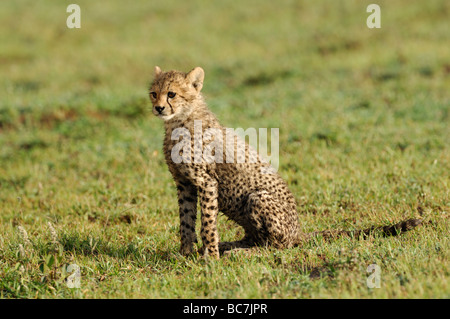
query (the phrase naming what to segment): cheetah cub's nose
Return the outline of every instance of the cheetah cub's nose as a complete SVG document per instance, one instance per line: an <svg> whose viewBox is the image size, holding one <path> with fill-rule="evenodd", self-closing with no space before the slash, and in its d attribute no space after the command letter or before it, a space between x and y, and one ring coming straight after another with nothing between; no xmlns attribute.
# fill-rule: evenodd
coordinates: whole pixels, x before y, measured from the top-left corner
<svg viewBox="0 0 450 319"><path fill-rule="evenodd" d="M158 113L162 113L162 111L166 108L163 106L155 106L155 108Z"/></svg>

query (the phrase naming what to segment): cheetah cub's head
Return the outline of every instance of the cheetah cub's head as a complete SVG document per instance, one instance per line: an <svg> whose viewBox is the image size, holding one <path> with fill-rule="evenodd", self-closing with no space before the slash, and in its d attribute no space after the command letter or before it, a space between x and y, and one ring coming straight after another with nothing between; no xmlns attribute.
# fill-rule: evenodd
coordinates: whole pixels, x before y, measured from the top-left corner
<svg viewBox="0 0 450 319"><path fill-rule="evenodd" d="M154 80L150 88L150 99L153 105L152 110L153 114L161 118L165 121L175 118L188 116L196 106L195 102L202 98L200 92L203 85L204 75L203 68L197 67L187 73L175 71L162 72L160 68L156 65L155 69Z"/></svg>

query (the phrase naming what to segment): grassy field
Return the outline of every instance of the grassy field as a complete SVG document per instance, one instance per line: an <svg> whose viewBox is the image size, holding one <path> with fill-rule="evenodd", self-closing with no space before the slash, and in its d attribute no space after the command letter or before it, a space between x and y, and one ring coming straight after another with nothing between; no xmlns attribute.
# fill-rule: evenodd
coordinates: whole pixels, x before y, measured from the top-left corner
<svg viewBox="0 0 450 319"><path fill-rule="evenodd" d="M70 1L4 1L0 6L0 223L0 298L449 298L450 110L450 5L448 1L377 1L381 8L381 30L366 27L368 1L245 1L245 6L234 1L110 1L106 3L81 0L81 29L66 28L66 8ZM408 218L424 218L424 224L416 230L397 237L362 240L343 238L328 242L319 238L297 248L281 251L262 247L250 254L233 254L218 261L206 261L196 255L186 258L179 255L179 232L176 190L162 155L163 123L151 114L147 91L154 65L186 71L201 65L207 73L203 90L210 107L227 127L280 128L280 171L297 199L301 224L305 232L328 229L351 229L393 223ZM218 223L221 240L236 240L244 231L221 216ZM77 264L81 272L80 288L69 288L67 282L70 264ZM380 288L367 287L369 264L380 266Z"/></svg>

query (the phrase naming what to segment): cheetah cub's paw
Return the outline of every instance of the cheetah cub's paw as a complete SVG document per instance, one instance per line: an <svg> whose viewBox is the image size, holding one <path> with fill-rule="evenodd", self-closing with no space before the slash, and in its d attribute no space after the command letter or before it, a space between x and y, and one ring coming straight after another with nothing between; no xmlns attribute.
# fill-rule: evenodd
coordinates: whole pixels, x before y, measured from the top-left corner
<svg viewBox="0 0 450 319"><path fill-rule="evenodd" d="M220 257L218 250L217 252L213 254L206 249L205 248L204 246L203 246L198 249L198 253L204 260L213 259L219 259Z"/></svg>
<svg viewBox="0 0 450 319"><path fill-rule="evenodd" d="M182 246L180 249L180 254L184 256L187 256L193 253L193 247L187 246Z"/></svg>

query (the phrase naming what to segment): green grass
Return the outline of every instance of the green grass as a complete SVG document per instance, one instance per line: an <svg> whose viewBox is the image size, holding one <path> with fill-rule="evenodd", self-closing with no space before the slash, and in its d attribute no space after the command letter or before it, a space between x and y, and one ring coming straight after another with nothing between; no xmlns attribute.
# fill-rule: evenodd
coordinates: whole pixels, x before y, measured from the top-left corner
<svg viewBox="0 0 450 319"><path fill-rule="evenodd" d="M1 4L0 93L0 297L7 298L449 298L449 241L450 101L449 2L445 1L378 1L382 14L381 30L366 28L368 1L249 1L239 5L231 1L152 1L125 4L121 1L109 1L107 5L80 0L82 27L77 30L66 29L66 3L51 1L11 1ZM203 90L210 107L228 127L280 128L280 173L287 181L298 202L301 225L306 232L327 229L353 229L415 217L425 218L424 226L398 237L361 240L343 238L328 242L319 239L290 250L279 251L267 248L206 262L198 256L180 257L176 192L162 154L163 123L151 115L147 92L154 65L187 71L201 65L207 73ZM235 240L244 232L221 215L218 228L222 240ZM366 286L367 266L374 263L381 267L381 289L371 289ZM81 269L80 289L67 288L65 267L76 263ZM28 241L20 234L19 225L28 233Z"/></svg>

